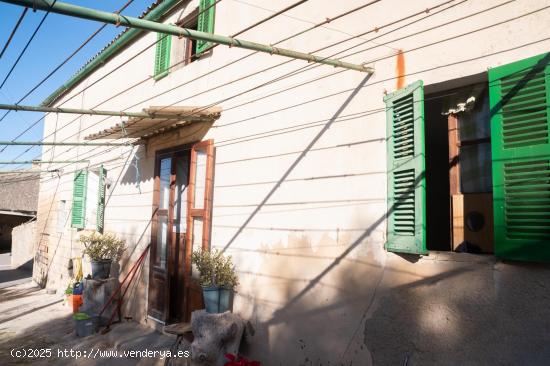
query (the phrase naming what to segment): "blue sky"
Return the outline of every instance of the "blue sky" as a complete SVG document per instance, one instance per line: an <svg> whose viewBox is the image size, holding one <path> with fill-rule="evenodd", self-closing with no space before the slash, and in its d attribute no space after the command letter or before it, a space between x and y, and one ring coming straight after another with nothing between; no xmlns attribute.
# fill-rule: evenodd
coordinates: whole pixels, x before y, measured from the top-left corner
<svg viewBox="0 0 550 366"><path fill-rule="evenodd" d="M9 104L15 103L56 67L91 35L102 23L50 13L8 80L0 91L0 103ZM115 36L125 28L110 25L101 32L75 56L38 89L20 104L31 105L38 105L77 71L85 62L99 51ZM8 48L0 60L0 85L44 15L42 11L33 12L29 10ZM42 113L22 112L11 112L0 124L0 140L11 140L43 115ZM4 46L23 9L22 7L0 2L0 51ZM122 7L128 0L93 1L73 0L64 0L71 3L112 12ZM122 14L134 16L141 14L154 0L135 0ZM42 121L36 126L17 140L22 141L37 141L42 138L43 130ZM0 155L0 160L11 160L28 148L28 146L9 146ZM17 160L29 160L39 155L41 148L36 146ZM1 170L9 170L19 167L14 165L0 165ZM0 116L4 115L5 111L0 111Z"/></svg>

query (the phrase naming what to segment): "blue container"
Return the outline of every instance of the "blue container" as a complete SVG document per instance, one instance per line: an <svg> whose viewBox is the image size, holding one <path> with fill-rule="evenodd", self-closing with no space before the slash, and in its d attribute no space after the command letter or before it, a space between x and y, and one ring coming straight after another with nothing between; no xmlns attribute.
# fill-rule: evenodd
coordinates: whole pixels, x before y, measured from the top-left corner
<svg viewBox="0 0 550 366"><path fill-rule="evenodd" d="M73 295L82 295L83 291L83 282L76 282L73 287Z"/></svg>
<svg viewBox="0 0 550 366"><path fill-rule="evenodd" d="M232 310L233 300L233 295L234 293L233 289L222 288L215 286L208 287L202 287L203 291L203 296L205 307L207 313L221 313Z"/></svg>

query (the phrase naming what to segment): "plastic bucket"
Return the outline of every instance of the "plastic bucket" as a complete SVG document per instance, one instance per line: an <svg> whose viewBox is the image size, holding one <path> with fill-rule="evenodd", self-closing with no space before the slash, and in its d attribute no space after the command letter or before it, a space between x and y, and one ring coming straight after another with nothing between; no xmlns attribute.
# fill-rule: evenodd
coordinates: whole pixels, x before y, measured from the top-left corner
<svg viewBox="0 0 550 366"><path fill-rule="evenodd" d="M108 261L91 261L92 277L92 279L105 279L109 278L110 270L111 266L111 262L110 260Z"/></svg>
<svg viewBox="0 0 550 366"><path fill-rule="evenodd" d="M86 337L95 333L97 329L97 317L89 317L85 320L84 317L77 317L78 314L82 314L87 315L83 313L77 313L74 318L76 335L79 337Z"/></svg>
<svg viewBox="0 0 550 366"><path fill-rule="evenodd" d="M68 296L68 301L69 305L72 309L73 313L77 313L80 307L83 303L82 295L73 295L75 294Z"/></svg>

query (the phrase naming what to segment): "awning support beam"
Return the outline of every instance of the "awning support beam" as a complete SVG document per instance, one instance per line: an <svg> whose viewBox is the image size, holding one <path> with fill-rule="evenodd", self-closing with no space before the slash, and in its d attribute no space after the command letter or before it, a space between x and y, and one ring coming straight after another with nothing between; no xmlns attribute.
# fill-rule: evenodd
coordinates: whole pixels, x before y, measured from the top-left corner
<svg viewBox="0 0 550 366"><path fill-rule="evenodd" d="M0 0L0 1L30 8L86 19L112 24L135 28L171 35L209 42L234 47L247 49L265 53L274 54L296 59L301 59L310 62L325 64L332 66L364 72L372 74L374 69L364 65L348 63L335 59L327 58L310 54L272 46L204 32L178 27L174 25L159 23L147 20L98 10L52 0Z"/></svg>
<svg viewBox="0 0 550 366"><path fill-rule="evenodd" d="M4 145L27 146L128 146L130 143L110 143L88 142L69 142L37 141L0 141L0 146Z"/></svg>
<svg viewBox="0 0 550 366"><path fill-rule="evenodd" d="M63 164L82 163L87 163L90 161L88 160L76 160L56 161L48 161L33 160L29 161L0 161L0 165L17 164Z"/></svg>
<svg viewBox="0 0 550 366"><path fill-rule="evenodd" d="M182 118L180 115L172 113L172 114L137 112L112 111L106 110L84 109L57 107L36 106L5 104L0 104L0 110L10 110L21 111L40 112L74 114L98 115L107 116L132 117L154 119L171 119L178 120ZM190 115L187 113L186 117Z"/></svg>

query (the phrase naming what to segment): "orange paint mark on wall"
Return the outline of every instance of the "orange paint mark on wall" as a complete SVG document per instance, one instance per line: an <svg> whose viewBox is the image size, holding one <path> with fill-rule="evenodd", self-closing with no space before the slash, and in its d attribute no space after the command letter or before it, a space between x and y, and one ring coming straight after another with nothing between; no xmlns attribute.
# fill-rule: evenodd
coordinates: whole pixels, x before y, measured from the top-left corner
<svg viewBox="0 0 550 366"><path fill-rule="evenodd" d="M397 54L396 67L396 71L397 83L396 88L399 89L403 88L405 84L405 60L403 50L399 50Z"/></svg>

